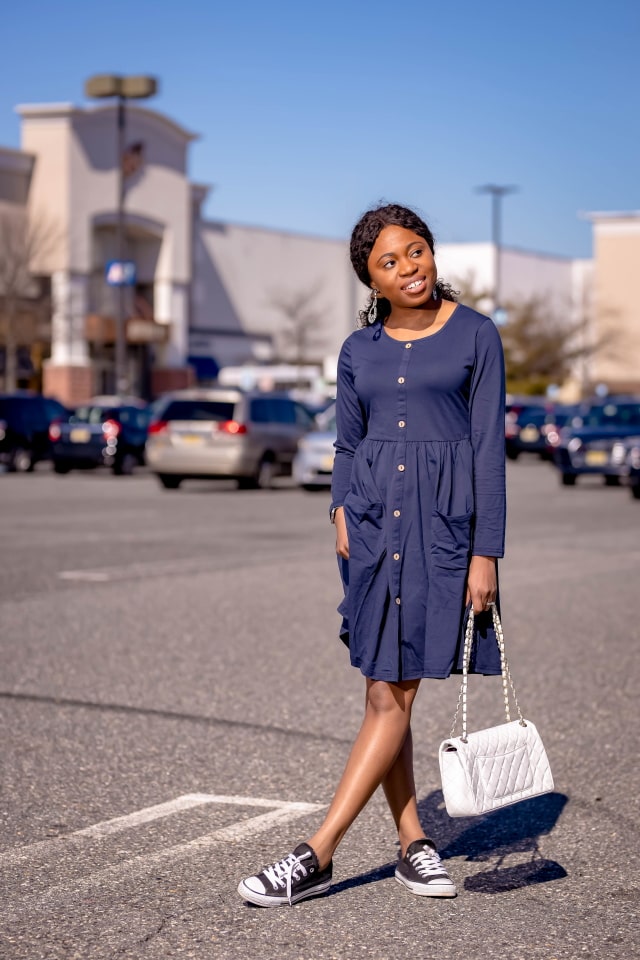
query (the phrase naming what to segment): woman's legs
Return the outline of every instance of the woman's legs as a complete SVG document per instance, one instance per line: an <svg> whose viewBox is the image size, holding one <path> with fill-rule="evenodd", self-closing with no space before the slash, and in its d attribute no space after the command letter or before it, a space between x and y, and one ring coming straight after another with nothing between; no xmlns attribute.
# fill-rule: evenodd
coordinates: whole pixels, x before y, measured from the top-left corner
<svg viewBox="0 0 640 960"><path fill-rule="evenodd" d="M413 753L411 728L407 733L400 752L394 763L382 781L383 789L397 829L401 848L401 857L405 854L410 843L424 836L424 831L420 823L418 815L413 767Z"/></svg>
<svg viewBox="0 0 640 960"><path fill-rule="evenodd" d="M415 804L415 791L412 774L406 765L411 763L410 721L412 705L420 683L416 680L393 683L367 679L365 716L332 802L322 825L309 842L315 851L322 869L327 865L345 833L380 784L390 777L387 795L394 817L407 843L422 835L422 831L408 838L407 830L411 828L411 793ZM401 752L404 758L398 767Z"/></svg>

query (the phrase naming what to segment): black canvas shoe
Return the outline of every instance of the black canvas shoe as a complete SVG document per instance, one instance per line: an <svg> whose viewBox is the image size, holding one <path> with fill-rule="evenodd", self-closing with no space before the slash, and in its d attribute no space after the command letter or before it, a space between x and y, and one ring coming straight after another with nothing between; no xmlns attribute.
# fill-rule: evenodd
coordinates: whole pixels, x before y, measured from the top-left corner
<svg viewBox="0 0 640 960"><path fill-rule="evenodd" d="M330 887L332 875L332 861L324 870L320 870L315 851L307 843L300 843L289 856L264 868L260 873L242 880L238 887L238 891L245 900L260 906L292 905L298 901L325 893Z"/></svg>
<svg viewBox="0 0 640 960"><path fill-rule="evenodd" d="M458 894L455 885L447 873L436 850L435 845L429 840L423 838L410 844L404 857L400 859L395 871L395 877L397 881L403 884L413 893L420 896L441 897L454 897Z"/></svg>

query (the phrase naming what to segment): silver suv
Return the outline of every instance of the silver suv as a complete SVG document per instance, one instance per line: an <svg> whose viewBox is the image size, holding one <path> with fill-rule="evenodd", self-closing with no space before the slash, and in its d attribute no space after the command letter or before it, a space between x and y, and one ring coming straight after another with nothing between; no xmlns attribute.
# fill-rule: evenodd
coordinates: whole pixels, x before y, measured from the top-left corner
<svg viewBox="0 0 640 960"><path fill-rule="evenodd" d="M154 404L146 448L147 463L165 489L177 489L183 480L191 478L235 478L240 488L269 487L274 477L290 475L298 441L313 425L313 419L305 408L285 394L273 393L250 394L234 388L185 389L165 395Z"/></svg>

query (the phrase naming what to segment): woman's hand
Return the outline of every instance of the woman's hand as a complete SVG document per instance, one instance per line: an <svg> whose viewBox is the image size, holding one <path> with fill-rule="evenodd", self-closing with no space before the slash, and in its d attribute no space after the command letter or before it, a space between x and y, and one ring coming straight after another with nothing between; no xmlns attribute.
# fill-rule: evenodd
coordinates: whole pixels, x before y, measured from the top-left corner
<svg viewBox="0 0 640 960"><path fill-rule="evenodd" d="M349 547L347 530L343 507L338 507L336 511L334 521L336 529L336 553L345 559L349 559Z"/></svg>
<svg viewBox="0 0 640 960"><path fill-rule="evenodd" d="M495 602L497 595L497 579L495 558L475 555L471 558L467 582L466 603L472 602L474 614L479 613L487 609L490 603Z"/></svg>

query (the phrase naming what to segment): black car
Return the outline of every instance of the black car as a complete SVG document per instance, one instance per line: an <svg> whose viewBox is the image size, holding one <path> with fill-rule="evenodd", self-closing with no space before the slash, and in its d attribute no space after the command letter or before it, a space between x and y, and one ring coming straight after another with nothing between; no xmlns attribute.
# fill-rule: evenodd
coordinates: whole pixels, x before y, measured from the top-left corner
<svg viewBox="0 0 640 960"><path fill-rule="evenodd" d="M552 408L550 404L540 404L511 404L507 410L505 418L505 441L507 458L511 460L517 460L521 453L534 453L545 456L545 426L551 422Z"/></svg>
<svg viewBox="0 0 640 960"><path fill-rule="evenodd" d="M104 465L111 468L115 475L128 475L132 473L136 465L143 465L149 420L148 406L141 401L133 400L120 402L116 399L110 402L106 400L96 400L78 407L67 421L51 424L50 437L53 444L53 465L56 473L64 474L73 469L93 468Z"/></svg>
<svg viewBox="0 0 640 960"><path fill-rule="evenodd" d="M13 393L0 394L0 461L9 471L30 472L37 462L51 458L52 450L49 434L50 425L55 421L66 419L70 412L55 399L25 391L18 391Z"/></svg>
<svg viewBox="0 0 640 960"><path fill-rule="evenodd" d="M581 404L575 404L570 405L562 404L556 404L552 413L548 416L543 430L545 438L545 450L544 459L549 460L553 460L553 452L556 446L560 445L562 428L569 428L573 423L575 418L579 417L581 409Z"/></svg>
<svg viewBox="0 0 640 960"><path fill-rule="evenodd" d="M607 485L618 485L621 477L627 474L626 460L627 456L626 439L638 434L640 427L640 398L615 398L611 397L584 407L572 419L570 425L561 429L553 454L554 463L560 473L561 483L565 486L574 486L579 475L590 474L603 476Z"/></svg>

